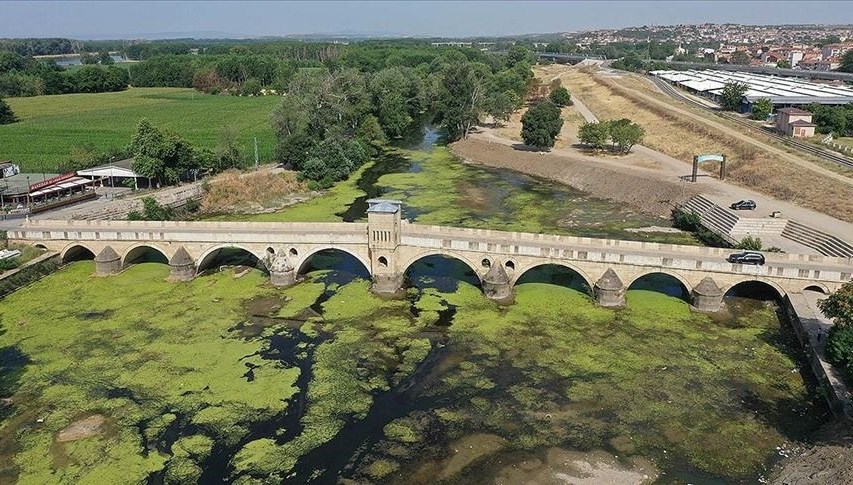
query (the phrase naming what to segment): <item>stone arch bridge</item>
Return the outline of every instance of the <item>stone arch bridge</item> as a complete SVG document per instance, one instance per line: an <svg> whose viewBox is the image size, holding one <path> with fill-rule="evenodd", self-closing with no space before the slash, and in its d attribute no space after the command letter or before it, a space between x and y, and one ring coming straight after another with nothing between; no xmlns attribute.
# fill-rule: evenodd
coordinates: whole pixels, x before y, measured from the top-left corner
<svg viewBox="0 0 853 485"><path fill-rule="evenodd" d="M625 290L638 278L659 272L677 279L690 294L693 306L702 311L717 311L727 290L740 283L756 281L772 286L781 297L810 288L831 293L853 277L853 259L793 254L768 254L765 266L730 264L724 259L732 250L655 243L412 224L401 219L401 205L398 201L370 200L367 223L264 223L236 222L62 221L34 220L9 233L9 238L59 252L63 260L70 260L82 253L94 254L98 276L117 273L147 253L156 252L171 265L171 280L189 280L210 267L218 251L228 248L238 249L262 262L275 286L293 285L314 254L331 249L346 252L362 263L373 279L373 291L382 294L394 294L402 288L407 269L418 260L436 254L463 261L479 278L486 297L503 301L511 299L513 286L526 271L547 264L567 267L581 276L601 306L623 306Z"/></svg>

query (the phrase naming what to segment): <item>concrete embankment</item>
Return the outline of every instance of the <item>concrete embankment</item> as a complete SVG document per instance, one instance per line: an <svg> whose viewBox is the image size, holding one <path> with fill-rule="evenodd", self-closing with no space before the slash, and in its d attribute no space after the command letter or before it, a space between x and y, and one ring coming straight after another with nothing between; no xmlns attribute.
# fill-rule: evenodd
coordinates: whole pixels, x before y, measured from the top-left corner
<svg viewBox="0 0 853 485"><path fill-rule="evenodd" d="M0 298L34 282L56 270L61 263L59 252L50 251L29 261L18 268L0 274Z"/></svg>
<svg viewBox="0 0 853 485"><path fill-rule="evenodd" d="M787 310L794 330L808 358L810 366L833 413L839 417L853 418L853 395L844 380L839 369L830 365L826 358L826 347L828 331L833 324L828 318L823 315L817 306L817 302L821 294L811 291L806 291L802 293L790 293L786 299Z"/></svg>
<svg viewBox="0 0 853 485"><path fill-rule="evenodd" d="M537 152L522 150L500 143L493 143L477 138L471 138L450 144L452 152L467 162L508 169L564 184L589 193L593 196L612 200L626 204L645 213L665 217L669 216L674 205L678 205L699 194L697 190L682 183L666 181L638 170L555 154L543 155Z"/></svg>

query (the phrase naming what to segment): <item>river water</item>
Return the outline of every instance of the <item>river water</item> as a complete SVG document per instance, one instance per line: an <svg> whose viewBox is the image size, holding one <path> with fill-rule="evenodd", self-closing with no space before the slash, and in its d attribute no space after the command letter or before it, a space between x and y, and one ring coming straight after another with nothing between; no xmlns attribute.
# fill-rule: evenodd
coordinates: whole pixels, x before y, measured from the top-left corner
<svg viewBox="0 0 853 485"><path fill-rule="evenodd" d="M665 344L663 348L674 367L682 366L687 386L668 382L660 387L643 380L617 383L619 371L607 376L574 366L568 354L551 363L549 352L530 351L530 363L510 344L481 353L491 338L471 337L471 328L485 328L506 309L472 310L471 293L478 299L478 279L467 266L447 258L429 257L414 265L406 276L410 287L406 308L396 308L397 317L409 321L411 336L429 340L430 350L406 377L372 392L372 404L367 412L349 420L333 438L298 459L290 480L333 483L340 478L398 483L512 483L518 480L540 483L585 473L582 466L620 471L626 475L600 473L600 484L611 480L709 483L756 480L779 454L773 452L788 439L802 438L827 416L821 402L814 398L807 369L776 382L787 391L782 406L749 379L706 375L713 383L701 382L702 370L691 376L690 361ZM365 193L337 215L344 221L363 220L369 198L384 197L402 199L404 216L410 220L467 226L547 231L591 236L668 240L673 235L627 232L625 228L668 224L577 191L512 172L478 167L459 167L457 161L433 154L440 137L428 129L423 138L389 153L363 173L355 185ZM741 287L727 297L727 312L710 319L690 314L683 303L689 296L676 280L660 274L640 280L629 293L629 302L646 306L636 318L717 326L708 336L725 342L721 346L762 343L774 362L757 373L807 368L772 292L764 288ZM585 319L582 313L545 311L545 301L587 300L589 290L579 276L560 268L546 266L525 275L519 283L518 306L525 306L528 330L517 337L522 340L547 339L549 333L535 328L570 325L565 319ZM318 301L326 302L344 287L368 280L368 275L356 260L343 254L326 254L307 274L326 288ZM597 378L630 392L647 393L636 410L626 409L619 396L602 392L592 399L572 396L573 381ZM394 311L379 309L359 319L371 336ZM668 418L653 410L667 394L666 403L681 401L685 408ZM732 349L699 347L701 358L731 356ZM747 458L738 464L737 451L728 445L741 439ZM772 423L752 437L754 418ZM553 463L553 454L572 453L573 462ZM372 369L388 378L398 363ZM552 350L570 352L578 347L552 343ZM583 351L603 359L607 353L594 348ZM324 318L322 302L311 307ZM453 208L442 194L456 197ZM700 418L693 413L711 413L711 419ZM603 453L616 464L608 469ZM707 391L708 399L689 397ZM566 331L582 339L584 331ZM746 358L734 368L750 366ZM513 475L520 468L527 470L523 476ZM632 319L623 313L614 320ZM623 415L637 412L643 419ZM654 430L641 430L652 422ZM343 314L329 320L348 319Z"/></svg>
<svg viewBox="0 0 853 485"><path fill-rule="evenodd" d="M103 477L106 469L114 470L114 484L144 476L148 483L337 483L341 478L360 483L556 483L593 476L593 483L752 483L760 479L772 463L826 420L827 412L814 389L801 353L771 291L743 285L727 296L727 311L712 317L691 312L679 283L663 275L644 278L627 292L628 307L619 311L596 307L582 279L563 267L543 266L525 274L516 287L515 304L502 307L483 298L477 277L463 263L434 255L420 260L408 270L406 298L386 300L370 295L367 270L351 256L330 250L313 256L300 284L285 290L272 289L258 272L213 272L181 287L164 281L168 268L145 262L109 280L85 278L91 262L78 263L0 302L0 356L16 355L2 368L29 372L17 392L35 397L13 414L1 414L0 458L13 457L17 470L0 467L0 481L16 474L35 482L45 468L64 471L66 482ZM361 220L367 198L382 196L403 199L404 216L414 221L482 227L668 240L672 235L625 232L628 227L666 224L610 202L510 172L460 166L428 131L423 142L391 150L356 181L359 193L344 210L334 209L341 220ZM96 411L116 423L103 436L59 444L55 434L73 420ZM29 309L27 301L45 291L53 295L57 308ZM30 406L47 416L47 430L26 423ZM23 429L32 434L29 439L7 440ZM51 455L50 465L35 457Z"/></svg>

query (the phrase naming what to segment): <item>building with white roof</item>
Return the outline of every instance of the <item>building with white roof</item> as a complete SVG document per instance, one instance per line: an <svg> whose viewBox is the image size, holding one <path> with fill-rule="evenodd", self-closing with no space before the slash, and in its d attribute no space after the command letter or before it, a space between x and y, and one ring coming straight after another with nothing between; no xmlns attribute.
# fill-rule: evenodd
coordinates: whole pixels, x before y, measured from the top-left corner
<svg viewBox="0 0 853 485"><path fill-rule="evenodd" d="M650 72L655 76L666 80L691 92L715 99L719 97L726 83L733 81L741 82L747 85L748 89L744 97L744 109L748 110L749 105L758 99L765 98L769 99L773 105L779 107L802 106L814 103L826 105L841 105L853 102L853 88L844 85L824 84L797 78L774 76L731 71L701 70L675 71L661 70Z"/></svg>

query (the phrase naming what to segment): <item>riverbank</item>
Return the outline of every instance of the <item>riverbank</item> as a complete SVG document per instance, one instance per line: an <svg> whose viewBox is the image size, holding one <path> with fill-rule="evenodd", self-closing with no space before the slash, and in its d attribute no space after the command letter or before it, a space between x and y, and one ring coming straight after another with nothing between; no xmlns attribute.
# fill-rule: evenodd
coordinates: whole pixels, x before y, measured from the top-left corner
<svg viewBox="0 0 853 485"><path fill-rule="evenodd" d="M683 183L662 180L655 176L644 174L633 167L624 167L553 153L546 155L490 140L484 137L473 136L450 145L450 149L456 156L469 163L508 169L563 184L599 197L626 204L649 215L668 217L673 207L699 194L698 190Z"/></svg>

